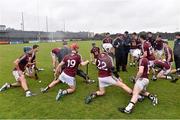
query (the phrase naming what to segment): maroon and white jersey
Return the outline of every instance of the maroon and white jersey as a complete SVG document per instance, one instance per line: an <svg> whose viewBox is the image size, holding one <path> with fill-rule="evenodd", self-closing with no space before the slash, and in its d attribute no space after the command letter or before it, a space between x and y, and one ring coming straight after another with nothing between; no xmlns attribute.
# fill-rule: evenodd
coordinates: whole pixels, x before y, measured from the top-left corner
<svg viewBox="0 0 180 120"><path fill-rule="evenodd" d="M139 61L139 66L143 66L144 68L143 73L140 78L148 78L148 63L149 63L147 58L141 58Z"/></svg>
<svg viewBox="0 0 180 120"><path fill-rule="evenodd" d="M159 60L155 60L154 63L154 65L162 69L167 70L171 68L171 65L166 61L162 62L164 61Z"/></svg>
<svg viewBox="0 0 180 120"><path fill-rule="evenodd" d="M96 65L98 69L98 77L107 77L112 75L111 69L113 66L113 62L111 57L106 53L100 53L97 58Z"/></svg>
<svg viewBox="0 0 180 120"><path fill-rule="evenodd" d="M155 43L155 49L158 50L163 50L163 41L161 40L156 40Z"/></svg>
<svg viewBox="0 0 180 120"><path fill-rule="evenodd" d="M99 53L100 53L100 48L98 47L93 47L91 50L91 52L94 56L94 58L97 58Z"/></svg>
<svg viewBox="0 0 180 120"><path fill-rule="evenodd" d="M173 52L171 48L169 47L164 47L164 52L166 61L169 62L173 62ZM169 56L171 57L169 61L168 59L168 55Z"/></svg>
<svg viewBox="0 0 180 120"><path fill-rule="evenodd" d="M19 63L18 64L19 68L23 73L25 69L25 68L28 63L30 59L30 55L29 54L25 54L19 58ZM17 68L14 68L14 70L17 70Z"/></svg>
<svg viewBox="0 0 180 120"><path fill-rule="evenodd" d="M54 53L56 55L60 52L60 48L54 48L53 50L52 48L52 53Z"/></svg>
<svg viewBox="0 0 180 120"><path fill-rule="evenodd" d="M63 71L64 73L72 77L76 77L75 76L77 72L78 67L81 62L81 56L79 54L75 53L71 53L71 54L66 55L63 60L64 64L65 62L65 67Z"/></svg>
<svg viewBox="0 0 180 120"><path fill-rule="evenodd" d="M113 39L111 37L107 37L103 39L103 43L111 43L112 45Z"/></svg>
<svg viewBox="0 0 180 120"><path fill-rule="evenodd" d="M147 51L147 59L151 61L156 59L155 58L155 57L153 53L153 47L150 45L152 44L147 41L145 41L142 45L142 51L143 53Z"/></svg>

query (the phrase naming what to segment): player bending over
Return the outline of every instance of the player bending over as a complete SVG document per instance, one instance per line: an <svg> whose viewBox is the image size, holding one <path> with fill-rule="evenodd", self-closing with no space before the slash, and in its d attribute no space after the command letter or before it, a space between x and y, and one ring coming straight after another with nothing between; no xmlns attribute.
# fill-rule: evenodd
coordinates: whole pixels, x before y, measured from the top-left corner
<svg viewBox="0 0 180 120"><path fill-rule="evenodd" d="M71 46L72 53L68 55L65 56L61 62L57 67L55 73L57 76L60 72L61 73L58 78L58 79L55 80L50 83L46 88L42 89L42 91L43 93L48 91L49 89L53 87L61 81L62 82L68 85L69 87L68 89L64 90L62 90L60 89L56 97L56 100L58 100L63 96L66 94L73 93L75 91L76 87L75 74L76 76L79 64L84 66L85 65L86 65L90 62L88 61L83 62L80 55L78 54L78 50L79 48L77 44L73 43ZM62 66L65 65L65 67L62 72Z"/></svg>
<svg viewBox="0 0 180 120"><path fill-rule="evenodd" d="M132 94L132 92L131 88L130 88L124 83L122 81L117 72L116 72L114 67L112 58L107 54L109 53L104 52L102 53L100 53L97 58L96 64L98 69L98 74L99 86L99 90L90 94L90 95L85 98L85 103L88 104L92 101L92 99L96 98L98 96L103 96L105 93L105 88L111 85L114 85L121 88L127 92L127 93ZM112 45L108 47L103 49L105 50L109 50L112 48L108 48L111 47L112 47ZM111 75L114 73L115 76Z"/></svg>
<svg viewBox="0 0 180 120"><path fill-rule="evenodd" d="M133 55L136 59L140 59L139 62L139 70L136 76L135 80L135 84L133 90L133 94L131 99L129 103L126 107L122 108L118 108L118 110L124 113L131 113L134 107L138 100L138 96L141 95L146 96L151 100L153 105L155 106L158 102L158 100L156 96L157 95L152 95L152 94L146 91L146 87L147 87L149 83L148 76L148 59L143 57L144 58L140 58L140 54L142 53L138 50L134 51Z"/></svg>
<svg viewBox="0 0 180 120"><path fill-rule="evenodd" d="M28 51L25 51L25 53L27 53L31 55L30 60L28 61L30 61L26 66L25 75L29 77L35 78L37 81L38 78L37 71L39 71L43 69L38 69L36 65L36 53L37 53L39 49L39 45L33 45L32 49Z"/></svg>
<svg viewBox="0 0 180 120"><path fill-rule="evenodd" d="M6 83L0 88L0 92L1 92L7 89L14 87L22 87L25 92L25 96L28 97L33 96L31 95L35 95L30 91L28 87L27 82L23 73L25 70L25 68L28 63L29 61L30 63L30 59L31 55L27 53L28 54L25 54L19 58L14 61L15 67L13 70L13 73L12 71L14 78L15 76L16 82L11 84L10 83Z"/></svg>
<svg viewBox="0 0 180 120"><path fill-rule="evenodd" d="M60 48L53 48L51 52L51 53L52 62L53 68L54 73L58 64L59 64L58 59L58 53L60 52Z"/></svg>
<svg viewBox="0 0 180 120"><path fill-rule="evenodd" d="M156 67L160 69L157 74L157 78L159 79L163 79L172 80L170 81L174 83L179 79L171 75L171 64L168 62L166 61L156 60L155 59L154 64L155 69ZM151 79L155 81L156 80L158 79Z"/></svg>

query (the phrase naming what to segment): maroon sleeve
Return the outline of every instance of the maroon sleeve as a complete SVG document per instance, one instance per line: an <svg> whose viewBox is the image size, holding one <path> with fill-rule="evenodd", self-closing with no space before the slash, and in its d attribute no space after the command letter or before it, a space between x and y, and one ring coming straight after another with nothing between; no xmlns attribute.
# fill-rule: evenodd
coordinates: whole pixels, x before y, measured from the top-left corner
<svg viewBox="0 0 180 120"><path fill-rule="evenodd" d="M63 59L62 61L65 63L67 62L68 56L66 55Z"/></svg>
<svg viewBox="0 0 180 120"><path fill-rule="evenodd" d="M148 64L146 60L143 58L144 59L141 59L139 67L140 66L146 66Z"/></svg>
<svg viewBox="0 0 180 120"><path fill-rule="evenodd" d="M147 43L145 43L143 48L145 53L145 51L148 51L149 47Z"/></svg>
<svg viewBox="0 0 180 120"><path fill-rule="evenodd" d="M82 61L82 58L79 54L79 65Z"/></svg>

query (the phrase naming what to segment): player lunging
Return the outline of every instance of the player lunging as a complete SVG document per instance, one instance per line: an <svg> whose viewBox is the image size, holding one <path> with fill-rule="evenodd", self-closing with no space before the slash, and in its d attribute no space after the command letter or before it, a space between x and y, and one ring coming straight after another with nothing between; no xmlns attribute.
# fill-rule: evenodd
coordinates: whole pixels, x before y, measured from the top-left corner
<svg viewBox="0 0 180 120"><path fill-rule="evenodd" d="M58 79L55 80L50 83L46 88L41 91L43 92L47 92L48 90L49 89L53 87L61 81L62 82L68 85L69 87L68 89L64 90L62 90L60 89L56 97L57 102L60 98L66 94L73 93L75 91L76 87L75 75L77 74L77 71L79 64L84 66L85 65L86 65L90 62L88 61L83 62L81 59L81 57L78 53L78 49L79 49L78 45L74 43L74 44L71 45L72 53L68 55L65 56L61 62L57 67L55 73L57 75L59 75L59 76ZM62 72L61 72L62 68L62 66L64 66L65 64L65 67ZM59 73L62 73L60 75L59 74Z"/></svg>
<svg viewBox="0 0 180 120"><path fill-rule="evenodd" d="M153 105L155 106L158 102L158 100L156 96L157 95L152 95L152 94L146 91L146 87L147 87L149 83L148 76L148 59L143 57L143 58L140 58L140 56L141 53L140 50L135 50L137 51L134 51L133 55L136 59L140 59L139 62L139 70L136 76L135 80L135 84L133 90L133 94L131 99L129 103L126 107L122 108L118 108L118 110L124 113L131 113L134 107L138 100L138 96L141 95L146 96L151 100Z"/></svg>
<svg viewBox="0 0 180 120"><path fill-rule="evenodd" d="M28 97L33 96L31 95L35 95L29 90L27 82L23 73L25 70L25 68L28 63L29 61L30 63L30 56L32 55L28 54L24 54L23 56L19 58L14 61L15 67L13 70L13 73L12 71L14 78L15 76L16 82L11 84L10 83L6 83L0 88L0 92L1 92L7 89L14 87L22 87L25 92L25 96Z"/></svg>
<svg viewBox="0 0 180 120"><path fill-rule="evenodd" d="M127 92L127 93L131 94L132 92L132 90L124 83L123 83L121 79L115 70L113 63L113 62L112 58L107 54L109 53L104 52L102 53L100 53L97 58L96 64L98 69L98 74L99 86L99 90L90 94L90 95L86 97L85 102L87 104L89 104L92 100L98 96L103 96L105 93L105 88L111 85L114 85L121 88ZM111 48L104 48L104 50L110 50ZM114 73L115 76L111 75ZM112 45L110 46L112 47Z"/></svg>

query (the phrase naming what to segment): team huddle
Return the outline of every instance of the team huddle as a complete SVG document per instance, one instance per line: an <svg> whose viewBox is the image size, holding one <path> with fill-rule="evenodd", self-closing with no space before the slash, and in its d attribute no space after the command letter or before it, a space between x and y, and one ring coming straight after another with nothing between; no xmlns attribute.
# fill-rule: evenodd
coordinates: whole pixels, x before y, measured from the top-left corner
<svg viewBox="0 0 180 120"><path fill-rule="evenodd" d="M157 36L156 40L152 42L150 39L147 39L146 35L142 34L138 35L135 33L133 33L130 43L130 66L138 66L137 74L130 79L133 83L135 87L131 88L123 82L122 78L120 78L119 73L120 68L118 67L122 64L122 70L127 71L126 67L126 63L117 59L121 54L118 57L117 53L122 53L118 51L120 46L125 43L122 42L123 35L118 33L114 40L108 36L103 39L102 50L96 46L96 43L92 43L92 48L90 52L91 61L83 60L82 56L79 53L79 47L77 43L72 43L69 47L66 41L63 42L63 48L53 48L51 52L52 63L54 75L54 80L45 87L40 89L42 93L48 92L48 90L59 84L63 83L68 85L68 89L59 89L59 90L56 96L56 100L59 101L66 95L75 92L76 88L76 80L75 76L77 75L83 78L86 84L94 83L96 80L91 80L88 74L88 70L85 72L78 67L81 66L88 66L89 62L96 66L98 71L98 81L99 89L93 92L85 98L85 103L89 104L98 96L102 96L106 93L105 88L111 85L113 85L121 88L131 96L130 102L124 107L119 107L118 110L124 113L131 113L137 102L141 102L147 97L152 103L155 107L158 103L157 95L151 93L147 91L147 87L149 83L149 76L152 72L152 80L155 81L158 79L165 79L169 80L173 83L176 83L178 79L175 75L172 74L180 71L179 69L172 69L173 55L172 49L168 46L168 41L162 39L160 35ZM0 92L15 87L22 87L25 93L25 97L30 97L36 95L29 90L28 84L25 76L27 76L38 80L39 78L37 73L44 69L39 69L36 65L36 53L38 52L39 46L34 44L32 47L24 47L24 54L19 58L14 61L15 66L12 73L15 78L16 82L14 83L6 83L0 88ZM122 52L126 57L125 53Z"/></svg>

